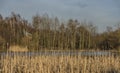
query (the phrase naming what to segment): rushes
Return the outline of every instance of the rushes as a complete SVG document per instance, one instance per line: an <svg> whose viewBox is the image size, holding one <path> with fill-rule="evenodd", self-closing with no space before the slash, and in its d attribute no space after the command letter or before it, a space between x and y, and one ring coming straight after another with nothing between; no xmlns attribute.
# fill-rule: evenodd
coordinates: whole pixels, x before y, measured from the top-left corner
<svg viewBox="0 0 120 73"><path fill-rule="evenodd" d="M89 57L73 56L36 56L32 57L24 56L18 56L10 57L12 56L7 56L3 58L2 58L0 62L1 62L1 73L120 73L120 59L119 57L113 58L115 57L91 57L87 58Z"/></svg>

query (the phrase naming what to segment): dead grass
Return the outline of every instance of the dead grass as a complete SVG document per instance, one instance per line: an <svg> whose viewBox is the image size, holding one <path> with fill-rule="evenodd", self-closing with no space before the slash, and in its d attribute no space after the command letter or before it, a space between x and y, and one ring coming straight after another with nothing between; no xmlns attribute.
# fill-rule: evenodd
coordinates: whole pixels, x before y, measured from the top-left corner
<svg viewBox="0 0 120 73"><path fill-rule="evenodd" d="M25 47L17 46L10 46L10 49L9 47L8 51L17 52L27 52L29 50Z"/></svg>
<svg viewBox="0 0 120 73"><path fill-rule="evenodd" d="M24 56L18 56L10 57L12 56L7 56L3 58L2 58L0 62L1 62L1 73L120 73L120 59L119 57L113 58L115 57L94 57L90 58L92 57L86 58L88 57L74 56L36 56L32 57Z"/></svg>

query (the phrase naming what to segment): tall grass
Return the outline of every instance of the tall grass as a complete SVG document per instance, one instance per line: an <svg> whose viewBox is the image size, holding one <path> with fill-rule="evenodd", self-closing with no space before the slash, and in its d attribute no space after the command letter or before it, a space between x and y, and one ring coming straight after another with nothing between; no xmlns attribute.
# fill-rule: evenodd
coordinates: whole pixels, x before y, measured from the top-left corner
<svg viewBox="0 0 120 73"><path fill-rule="evenodd" d="M115 57L117 58L113 57L89 57L73 56L31 56L33 57L25 56L11 56L13 57L6 55L8 56L2 57L1 56L0 65L0 71L1 71L0 73L120 73L120 57Z"/></svg>

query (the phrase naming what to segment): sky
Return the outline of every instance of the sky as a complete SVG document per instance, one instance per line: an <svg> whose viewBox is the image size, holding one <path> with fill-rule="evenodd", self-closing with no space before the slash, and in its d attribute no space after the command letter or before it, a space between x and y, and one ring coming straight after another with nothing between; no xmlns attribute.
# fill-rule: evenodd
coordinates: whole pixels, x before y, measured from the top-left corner
<svg viewBox="0 0 120 73"><path fill-rule="evenodd" d="M120 24L120 0L0 0L0 15L1 13L3 17L10 16L11 12L14 12L21 15L24 18L30 21L32 20L32 16L36 14L37 13L41 15L44 15L42 14L46 13L50 16L53 17L57 16L60 20L64 20L75 19L79 20L80 22L85 20L86 21L91 22L96 26L98 27L98 32L102 32L106 30L106 26L110 26L115 27L119 22Z"/></svg>

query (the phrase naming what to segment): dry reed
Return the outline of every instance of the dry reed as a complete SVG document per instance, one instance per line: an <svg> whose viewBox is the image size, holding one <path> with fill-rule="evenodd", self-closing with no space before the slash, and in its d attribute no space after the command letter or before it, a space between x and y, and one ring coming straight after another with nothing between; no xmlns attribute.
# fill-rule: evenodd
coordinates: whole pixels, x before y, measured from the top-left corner
<svg viewBox="0 0 120 73"><path fill-rule="evenodd" d="M0 71L1 71L0 73L120 73L120 57L115 57L117 58L113 57L89 57L73 56L31 56L33 57L27 56L11 56L13 57L6 55L8 56L2 57L1 56L0 65Z"/></svg>

